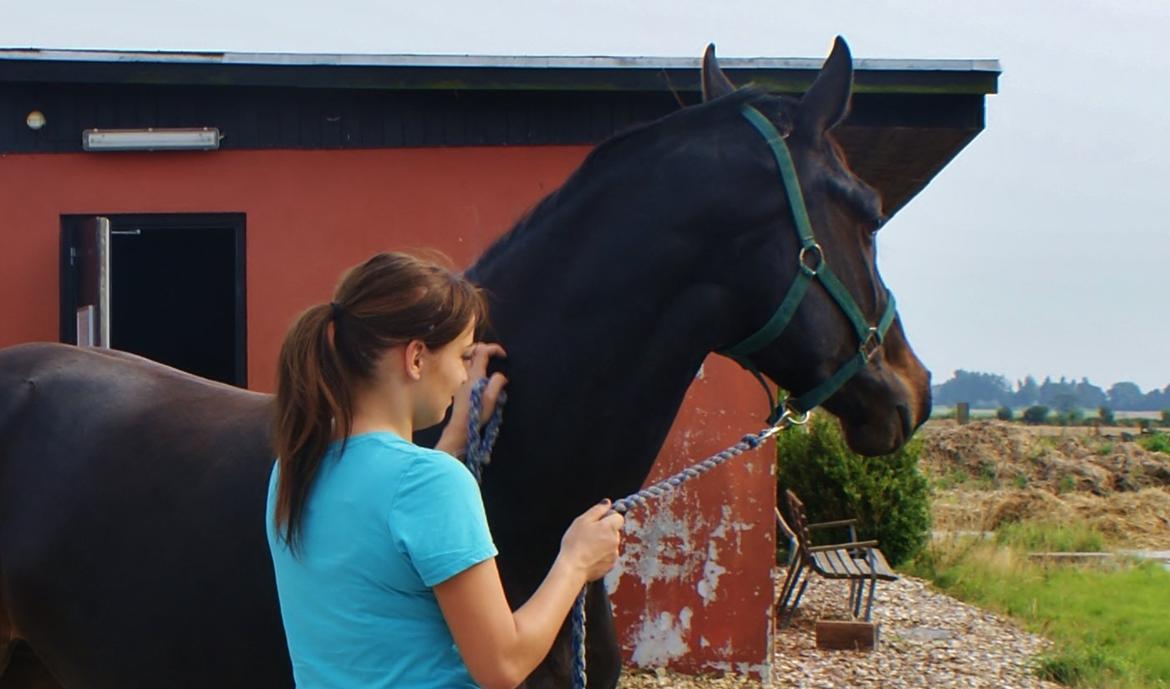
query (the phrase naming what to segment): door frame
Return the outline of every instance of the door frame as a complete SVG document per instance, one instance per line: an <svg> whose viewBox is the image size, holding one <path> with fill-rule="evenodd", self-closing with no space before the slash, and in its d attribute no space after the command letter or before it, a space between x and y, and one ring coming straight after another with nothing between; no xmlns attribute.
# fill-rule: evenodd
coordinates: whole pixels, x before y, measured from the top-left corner
<svg viewBox="0 0 1170 689"><path fill-rule="evenodd" d="M183 213L106 213L64 214L60 216L59 289L59 338L62 343L76 344L76 270L72 263L70 250L74 240L71 234L83 219L99 216L109 218L111 234L138 229L157 229L178 228L196 230L207 228L231 228L234 238L234 261L233 272L234 282L235 330L234 353L236 376L235 385L247 388L247 310L246 277L246 213ZM117 276L111 275L111 284Z"/></svg>

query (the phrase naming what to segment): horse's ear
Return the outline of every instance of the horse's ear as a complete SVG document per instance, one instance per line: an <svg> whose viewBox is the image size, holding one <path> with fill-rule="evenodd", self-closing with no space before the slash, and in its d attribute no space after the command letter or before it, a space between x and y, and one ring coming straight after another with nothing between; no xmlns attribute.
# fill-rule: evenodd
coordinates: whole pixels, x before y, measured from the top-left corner
<svg viewBox="0 0 1170 689"><path fill-rule="evenodd" d="M712 42L707 47L702 60L702 71L701 83L703 103L734 92L736 88L721 69L715 55L715 46Z"/></svg>
<svg viewBox="0 0 1170 689"><path fill-rule="evenodd" d="M843 38L839 36L835 39L833 49L823 65L817 78L802 98L800 103L798 127L804 131L819 135L840 123L848 112L852 87L853 73L852 57L848 46Z"/></svg>

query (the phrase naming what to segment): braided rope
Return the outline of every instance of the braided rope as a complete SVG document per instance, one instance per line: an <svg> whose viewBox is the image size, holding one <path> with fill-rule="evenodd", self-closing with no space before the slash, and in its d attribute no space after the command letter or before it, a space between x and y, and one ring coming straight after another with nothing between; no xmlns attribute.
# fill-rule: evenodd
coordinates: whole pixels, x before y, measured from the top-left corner
<svg viewBox="0 0 1170 689"><path fill-rule="evenodd" d="M483 407L483 395L489 380L482 377L474 383L471 390L467 426L467 448L464 461L478 483L482 482L483 468L490 463L492 449L498 436L503 414L503 407L507 398L506 393L501 393L491 417L481 430L479 422Z"/></svg>
<svg viewBox="0 0 1170 689"><path fill-rule="evenodd" d="M759 447L762 441L774 433L769 433L772 428L758 434L745 435L738 444L686 468L670 477L614 502L612 507L613 511L623 514L635 506L644 505L650 498L660 498L689 480L698 477L734 457Z"/></svg>
<svg viewBox="0 0 1170 689"><path fill-rule="evenodd" d="M587 685L586 646L586 618L585 605L588 586L582 588L574 603L571 614L571 640L572 646L571 669L571 677L573 681L573 689L585 689Z"/></svg>

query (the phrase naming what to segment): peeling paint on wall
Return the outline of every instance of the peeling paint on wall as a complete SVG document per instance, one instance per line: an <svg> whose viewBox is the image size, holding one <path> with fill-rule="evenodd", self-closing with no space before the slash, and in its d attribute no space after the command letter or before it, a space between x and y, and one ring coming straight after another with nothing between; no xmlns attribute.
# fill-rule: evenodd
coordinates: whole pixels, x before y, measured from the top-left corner
<svg viewBox="0 0 1170 689"><path fill-rule="evenodd" d="M615 623L627 662L641 667L666 667L685 673L733 671L767 681L770 672L772 627L771 609L774 592L774 447L770 445L737 457L666 495L628 513L623 550L616 567L605 579L613 604ZM754 382L731 363L714 356L705 361L703 377L695 380L663 450L646 482L653 483L735 443L744 433L758 429L760 413Z"/></svg>
<svg viewBox="0 0 1170 689"><path fill-rule="evenodd" d="M685 655L689 649L687 642L691 626L692 612L690 608L683 608L676 619L670 612L662 612L650 620L644 620L640 628L635 631L634 642L634 651L631 659L638 667L662 666L671 660Z"/></svg>
<svg viewBox="0 0 1170 689"><path fill-rule="evenodd" d="M708 556L703 568L703 577L696 586L696 590L703 600L705 606L716 600L719 580L722 575L729 570L718 564L718 552L714 539L708 545Z"/></svg>

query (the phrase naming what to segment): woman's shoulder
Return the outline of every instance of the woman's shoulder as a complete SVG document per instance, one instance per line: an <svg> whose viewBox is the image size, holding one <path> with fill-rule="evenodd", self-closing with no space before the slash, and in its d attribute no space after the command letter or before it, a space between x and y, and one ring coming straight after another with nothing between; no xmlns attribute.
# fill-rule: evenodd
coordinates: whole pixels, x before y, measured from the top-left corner
<svg viewBox="0 0 1170 689"><path fill-rule="evenodd" d="M460 461L445 452L420 446L405 440L394 434L379 432L350 437L343 461L352 453L354 457L360 457L362 461L395 473L400 472L417 476L434 476L438 475L459 476L471 474Z"/></svg>

